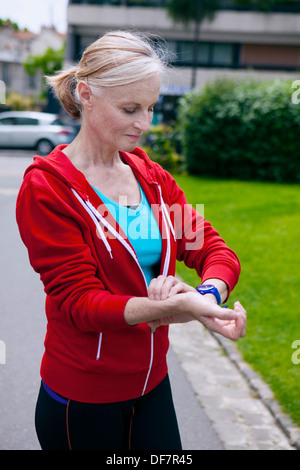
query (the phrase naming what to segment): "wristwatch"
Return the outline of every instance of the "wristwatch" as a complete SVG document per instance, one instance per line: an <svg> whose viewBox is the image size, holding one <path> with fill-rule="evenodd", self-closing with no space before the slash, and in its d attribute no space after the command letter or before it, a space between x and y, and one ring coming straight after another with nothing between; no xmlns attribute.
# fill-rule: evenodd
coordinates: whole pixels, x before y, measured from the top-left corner
<svg viewBox="0 0 300 470"><path fill-rule="evenodd" d="M221 305L221 298L220 294L218 290L215 286L208 284L203 284L201 285L196 287L196 290L202 295L209 294L213 294L216 298L218 305Z"/></svg>

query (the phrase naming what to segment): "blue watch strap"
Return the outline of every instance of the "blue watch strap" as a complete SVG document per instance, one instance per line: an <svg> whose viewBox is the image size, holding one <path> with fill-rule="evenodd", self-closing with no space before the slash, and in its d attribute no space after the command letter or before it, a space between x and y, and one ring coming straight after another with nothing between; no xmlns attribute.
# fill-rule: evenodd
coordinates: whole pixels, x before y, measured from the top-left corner
<svg viewBox="0 0 300 470"><path fill-rule="evenodd" d="M221 298L220 294L218 290L215 286L207 284L206 285L202 284L204 285L197 286L196 289L201 295L209 294L213 294L216 298L218 305L221 305Z"/></svg>

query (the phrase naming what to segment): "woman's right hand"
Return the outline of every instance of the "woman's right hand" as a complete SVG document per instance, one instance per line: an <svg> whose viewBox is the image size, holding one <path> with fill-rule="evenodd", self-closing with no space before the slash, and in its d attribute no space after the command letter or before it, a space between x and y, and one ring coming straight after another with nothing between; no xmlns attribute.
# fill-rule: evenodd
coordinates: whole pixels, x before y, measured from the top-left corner
<svg viewBox="0 0 300 470"><path fill-rule="evenodd" d="M179 280L173 276L168 276L166 277L161 275L156 278L152 279L149 285L148 291L148 295L149 299L154 300L164 300L177 294L182 293L191 292L195 292L195 289L187 284Z"/></svg>
<svg viewBox="0 0 300 470"><path fill-rule="evenodd" d="M216 298L212 295L201 295L192 287L178 280L172 276L165 277L160 276L150 282L147 298L139 297L132 297L127 303L124 312L124 318L128 325L133 326L146 322L152 328L156 328L163 325L169 325L175 323L183 323L196 320L202 323L205 327L230 339L235 341L245 335L246 325L246 311L238 301L234 305L234 309L224 308L217 305Z"/></svg>

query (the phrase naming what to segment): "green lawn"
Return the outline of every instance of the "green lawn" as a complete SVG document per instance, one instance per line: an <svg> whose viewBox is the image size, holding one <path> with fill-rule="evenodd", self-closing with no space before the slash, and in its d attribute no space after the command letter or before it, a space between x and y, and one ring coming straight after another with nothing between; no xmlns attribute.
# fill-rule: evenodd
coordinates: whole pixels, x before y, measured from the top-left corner
<svg viewBox="0 0 300 470"><path fill-rule="evenodd" d="M176 180L185 192L189 201L194 207L198 204L204 204L204 215L220 233L230 247L238 254L243 269L238 286L234 290L229 301L230 307L235 300L240 300L247 310L248 316L247 336L236 343L244 358L262 377L270 386L285 412L300 426L300 364L292 363L292 355L296 350L291 348L293 342L300 339L300 220L300 188L296 185L291 185L203 179L195 176L178 175ZM196 285L198 275L186 269L183 263L178 264L178 274L191 284Z"/></svg>

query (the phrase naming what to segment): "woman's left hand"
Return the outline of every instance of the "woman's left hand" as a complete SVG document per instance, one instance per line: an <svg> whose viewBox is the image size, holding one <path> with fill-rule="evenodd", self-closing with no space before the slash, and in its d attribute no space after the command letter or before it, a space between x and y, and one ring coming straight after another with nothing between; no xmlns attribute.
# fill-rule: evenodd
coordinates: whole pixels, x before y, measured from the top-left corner
<svg viewBox="0 0 300 470"><path fill-rule="evenodd" d="M214 317L205 317L201 318L201 323L207 328L212 331L220 334L236 342L241 337L245 336L246 332L247 314L245 309L239 302L235 302L234 306L234 310L237 314L237 318L234 320L227 320ZM151 300L163 300L177 294L189 292L195 292L194 288L172 276L164 277L165 276L160 276L151 280L148 291L148 295ZM186 313L178 315L170 316L148 323L150 327L155 328L164 325L169 325L175 323L184 323L194 321L196 318ZM206 301L210 302L208 295Z"/></svg>

